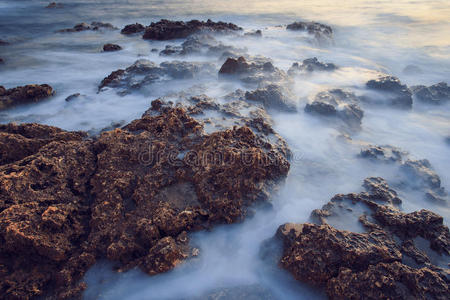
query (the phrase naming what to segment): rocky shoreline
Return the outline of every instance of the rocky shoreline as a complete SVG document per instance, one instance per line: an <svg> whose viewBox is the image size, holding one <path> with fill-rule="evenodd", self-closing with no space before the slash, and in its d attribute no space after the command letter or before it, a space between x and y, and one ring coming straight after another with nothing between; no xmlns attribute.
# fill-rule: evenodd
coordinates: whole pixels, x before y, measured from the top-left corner
<svg viewBox="0 0 450 300"><path fill-rule="evenodd" d="M299 109L293 87L295 77L337 73L341 66L312 57L295 63L286 71L276 67L270 58L247 55L246 50L223 44L214 38L214 33L261 38L262 30L244 33L244 29L232 23L193 20L185 22L162 19L147 26L138 23L126 25L119 33L130 37L141 36L143 40L162 41L184 39L180 45L167 45L158 55L165 57L182 57L193 54L207 53L220 61L219 69L212 63L187 60L174 60L157 63L141 58L126 68L114 70L98 84L98 94L112 90L120 96L128 95L157 83L192 79L201 76L216 76L222 82L237 82L248 90L237 90L223 98L226 102L204 95L176 94L185 102L176 104L163 98L153 100L142 116L123 126L117 124L96 134L82 131L69 132L56 127L32 123L0 125L0 293L4 299L67 299L80 298L85 288L84 275L96 262L106 259L113 262L117 271L124 272L137 267L149 275L167 272L202 252L189 243L189 234L223 224L239 223L251 215L257 207L267 205L290 171L292 154L287 142L273 127L270 112L298 113ZM329 299L448 299L450 276L447 259L450 255L450 233L441 216L425 209L407 213L402 211L402 200L395 189L407 184L423 194L425 199L444 206L448 205L448 195L428 159L414 159L405 151L393 146L365 145L358 157L373 162L398 166L399 181L392 185L379 176L364 179L364 192L335 195L327 204L311 213L310 223L281 225L273 238L262 245L261 255L273 256L271 248L281 245L281 255L276 258L278 265L299 281L325 290ZM386 107L409 111L418 102L443 106L450 98L450 89L446 82L408 87L396 77L385 74L367 81L364 92L356 94L352 89L331 88L318 92L301 108L307 115L327 122L344 136L361 131L367 107ZM51 99L55 92L49 84L32 84L13 88L0 87L0 111ZM287 31L304 33L318 43L333 43L333 30L330 26L314 22L295 22L284 27ZM119 30L111 23L91 22L56 31L65 35L83 31ZM363 233L335 227L335 219L351 219L362 226ZM247 297L248 289L213 290L212 296ZM250 294L272 299L264 289L249 285ZM125 51L119 44L103 44L103 52ZM76 102L85 96L78 93L66 97L65 102ZM47 8L63 9L64 5L53 2Z"/></svg>

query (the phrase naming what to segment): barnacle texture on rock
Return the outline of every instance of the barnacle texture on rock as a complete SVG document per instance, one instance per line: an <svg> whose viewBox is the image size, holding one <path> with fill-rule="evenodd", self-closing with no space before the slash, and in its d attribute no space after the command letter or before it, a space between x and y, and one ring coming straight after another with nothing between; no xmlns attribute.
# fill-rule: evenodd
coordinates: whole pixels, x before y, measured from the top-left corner
<svg viewBox="0 0 450 300"><path fill-rule="evenodd" d="M0 111L17 105L38 102L51 96L54 94L52 87L46 84L39 85L35 84L30 85L21 86L9 89L6 89L2 86L0 86Z"/></svg>
<svg viewBox="0 0 450 300"><path fill-rule="evenodd" d="M443 224L443 218L435 213L425 210L408 213L400 212L397 206L401 200L382 178L367 178L363 183L367 191L357 194L337 195L321 209L313 211L311 218L319 224L308 223L302 224L285 224L279 227L276 237L283 242L283 251L279 262L281 266L289 271L297 280L325 288L328 296L332 299L412 299L447 299L449 291L449 270L434 264L428 254L418 249L414 239L420 237L430 242L430 250L447 259L450 254L450 235L448 227ZM360 204L372 213L360 215L359 220L366 229L366 232L358 233L337 229L329 225L327 221L334 215L342 213L343 209L350 211Z"/></svg>
<svg viewBox="0 0 450 300"><path fill-rule="evenodd" d="M22 298L43 297L74 298L86 287L81 280L85 272L99 259L106 258L116 262L119 268L125 270L137 266L151 275L170 270L191 255L187 232L210 227L215 224L241 221L248 213L251 205L267 201L271 190L289 171L289 163L284 154L262 139L246 126L206 134L199 122L189 116L183 107L165 108L154 102L155 115L147 114L122 128L104 132L94 139L86 139L84 133L66 132L53 127L31 124L2 126L1 132L6 143L24 148L22 154L1 156L0 177L0 292L5 298Z"/></svg>

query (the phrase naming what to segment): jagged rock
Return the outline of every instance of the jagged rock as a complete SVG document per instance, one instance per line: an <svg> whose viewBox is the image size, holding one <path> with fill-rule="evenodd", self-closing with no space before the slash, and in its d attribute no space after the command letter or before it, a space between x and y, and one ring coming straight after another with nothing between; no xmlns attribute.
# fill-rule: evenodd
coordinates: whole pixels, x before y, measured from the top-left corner
<svg viewBox="0 0 450 300"><path fill-rule="evenodd" d="M118 51L122 50L122 47L116 44L105 44L103 47L103 51L107 52Z"/></svg>
<svg viewBox="0 0 450 300"><path fill-rule="evenodd" d="M107 29L114 30L118 29L111 24L109 23L95 22L95 21L90 24L84 23L80 23L76 25L72 28L62 29L57 31L57 32L62 33L74 32L78 32L90 30L96 31L102 29Z"/></svg>
<svg viewBox="0 0 450 300"><path fill-rule="evenodd" d="M194 77L201 73L212 73L214 69L213 65L209 63L202 63L179 61L162 62L158 67L155 63L145 59L138 60L132 65L124 70L120 69L112 72L110 75L103 79L98 89L100 90L105 87L117 88L121 88L128 92L132 89L139 89L144 85L153 83L161 80L178 79L189 79Z"/></svg>
<svg viewBox="0 0 450 300"><path fill-rule="evenodd" d="M411 90L409 90L407 86L402 84L399 79L393 76L387 76L372 80L371 80L366 83L366 87L371 90L381 92L385 95L379 96L369 97L366 99L368 102L381 103L386 103L383 99L386 96L387 102L389 104L393 106L404 108L411 108L413 103ZM382 99L379 101L380 96Z"/></svg>
<svg viewBox="0 0 450 300"><path fill-rule="evenodd" d="M335 64L331 63L325 63L321 62L315 57L303 60L302 64L297 63L294 63L288 71L288 74L293 75L299 72L304 72L323 71L333 71L339 68Z"/></svg>
<svg viewBox="0 0 450 300"><path fill-rule="evenodd" d="M246 51L243 49L238 49L232 46L225 45L217 41L214 37L209 34L195 34L190 36L179 46L175 46L167 45L165 49L160 52L160 55L170 56L171 55L178 55L180 56L192 54L197 54L214 55L221 56L228 52L241 53Z"/></svg>
<svg viewBox="0 0 450 300"><path fill-rule="evenodd" d="M334 89L327 91L321 92L315 96L314 102L305 105L305 112L312 113L327 117L337 117L351 127L358 128L361 124L364 113L358 104L359 100L354 93L338 89Z"/></svg>
<svg viewBox="0 0 450 300"><path fill-rule="evenodd" d="M434 104L438 104L445 103L450 100L450 87L445 82L441 82L428 87L422 85L416 86L411 87L411 89L415 98L423 102Z"/></svg>
<svg viewBox="0 0 450 300"><path fill-rule="evenodd" d="M38 152L40 148L52 142L59 141L80 141L87 135L82 132L67 132L55 127L48 126L37 124L26 124L20 125L11 123L4 125L0 125L0 165L2 165L15 162Z"/></svg>
<svg viewBox="0 0 450 300"><path fill-rule="evenodd" d="M287 30L298 31L305 32L314 37L315 41L319 42L319 44L325 43L329 43L333 38L333 31L330 26L315 22L295 22L286 26Z"/></svg>
<svg viewBox="0 0 450 300"><path fill-rule="evenodd" d="M32 85L21 86L9 89L5 89L4 87L0 86L0 110L4 110L17 105L38 102L51 96L54 94L52 87L46 84L40 85L34 84Z"/></svg>
<svg viewBox="0 0 450 300"><path fill-rule="evenodd" d="M238 127L205 135L201 125L182 108L164 108L155 101L151 106L160 113L153 116L147 114L122 128L104 132L94 140L82 139L83 133L68 133L58 129L42 125L8 125L4 131L34 145L29 151L8 159L0 167L0 241L0 293L6 298L30 298L34 297L75 298L86 287L80 280L89 267L98 259L107 258L116 262L122 271L138 266L150 275L170 270L192 254L188 242L187 232L210 227L218 223L230 223L241 221L248 213L251 204L267 202L270 191L289 171L289 164L285 156L267 141L263 141L247 127Z"/></svg>
<svg viewBox="0 0 450 300"><path fill-rule="evenodd" d="M192 20L188 22L178 21L171 21L163 19L156 23L151 23L151 25L146 28L143 37L144 39L155 40L168 40L181 38L185 38L192 34L202 31L215 32L226 32L242 30L243 29L234 24L230 23L218 22L214 22L208 19L207 22L200 21L196 20Z"/></svg>
<svg viewBox="0 0 450 300"><path fill-rule="evenodd" d="M45 7L48 8L62 8L65 6L61 3L56 2L52 2L50 3Z"/></svg>
<svg viewBox="0 0 450 300"><path fill-rule="evenodd" d="M400 201L395 193L382 178L367 178L363 184L367 191L357 194L337 195L321 209L313 212L312 217L321 224L285 224L279 227L276 236L283 244L283 250L279 263L285 268L298 280L325 288L329 299L387 298L392 299L426 298L445 299L449 291L448 281L449 272L431 263L426 253L415 247L413 239L419 236L429 241L431 249L444 256L450 255L450 235L448 227L443 224L443 218L437 214L424 210L408 213L402 213L396 208ZM358 218L368 232L356 233L336 229L327 224L328 220L345 212L351 211L361 205L373 213L369 216L365 212ZM407 258L411 258L416 262L410 266ZM270 241L271 245L276 241Z"/></svg>
<svg viewBox="0 0 450 300"><path fill-rule="evenodd" d="M294 112L297 111L295 104L293 101L292 97L288 97L289 92L278 85L274 84L270 84L264 88L258 89L250 92L246 92L245 96L247 100L251 100L263 103L264 106L268 109L274 109L284 111Z"/></svg>
<svg viewBox="0 0 450 300"><path fill-rule="evenodd" d="M244 82L250 84L255 84L264 85L263 83L271 84L271 83L283 81L288 81L287 76L284 71L279 70L278 68L274 67L271 61L263 57L256 57L248 60L241 56L238 58L228 58L219 71L219 76L222 78L230 77L239 79Z"/></svg>
<svg viewBox="0 0 450 300"><path fill-rule="evenodd" d="M441 185L441 181L439 176L433 169L430 163L427 159L418 160L414 160L408 159L400 167L401 171L407 176L407 180L408 184L416 188L421 189L427 189L427 197L436 200L440 197L446 197L447 195L446 191ZM446 200L440 199L444 201Z"/></svg>
<svg viewBox="0 0 450 300"><path fill-rule="evenodd" d="M128 35L129 35L142 32L146 29L145 28L142 24L136 23L135 24L131 24L127 25L121 30L121 34Z"/></svg>
<svg viewBox="0 0 450 300"><path fill-rule="evenodd" d="M360 157L370 159L374 161L379 161L387 163L401 163L403 159L408 153L396 147L388 145L379 146L375 145L369 145L361 150Z"/></svg>

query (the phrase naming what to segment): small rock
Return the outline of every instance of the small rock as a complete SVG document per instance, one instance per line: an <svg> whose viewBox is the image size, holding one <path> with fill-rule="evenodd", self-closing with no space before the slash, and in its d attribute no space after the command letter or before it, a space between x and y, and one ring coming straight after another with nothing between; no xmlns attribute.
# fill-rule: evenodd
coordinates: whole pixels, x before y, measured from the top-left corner
<svg viewBox="0 0 450 300"><path fill-rule="evenodd" d="M411 108L413 103L411 90L409 90L407 86L402 84L399 79L393 76L385 76L374 80L371 80L366 83L366 87L371 90L381 92L385 94L387 98L389 104L396 107L405 108ZM385 101L381 101L372 98L379 98L377 97L369 97L368 102L382 103Z"/></svg>
<svg viewBox="0 0 450 300"><path fill-rule="evenodd" d="M411 87L411 89L415 98L423 102L433 104L441 104L450 101L450 87L445 82L441 82L427 87L422 85L416 86Z"/></svg>
<svg viewBox="0 0 450 300"><path fill-rule="evenodd" d="M62 3L53 2L49 3L46 7L47 8L62 8L65 6Z"/></svg>
<svg viewBox="0 0 450 300"><path fill-rule="evenodd" d="M263 103L264 107L268 109L274 109L284 111L293 112L297 112L296 106L291 97L285 96L290 93L285 90L280 86L275 84L270 84L264 88L258 89L251 92L246 92L245 97L247 100L251 100Z"/></svg>
<svg viewBox="0 0 450 300"><path fill-rule="evenodd" d="M131 24L127 25L121 30L121 34L128 35L134 34L137 33L142 32L146 29L145 28L142 24L136 23L135 24Z"/></svg>
<svg viewBox="0 0 450 300"><path fill-rule="evenodd" d="M292 75L300 72L327 71L334 71L339 68L334 64L332 63L325 63L321 62L315 57L313 58L306 59L301 63L303 64L295 63L294 63L288 71L288 74Z"/></svg>
<svg viewBox="0 0 450 300"><path fill-rule="evenodd" d="M105 44L103 47L103 51L108 52L118 51L122 50L122 47L116 44Z"/></svg>

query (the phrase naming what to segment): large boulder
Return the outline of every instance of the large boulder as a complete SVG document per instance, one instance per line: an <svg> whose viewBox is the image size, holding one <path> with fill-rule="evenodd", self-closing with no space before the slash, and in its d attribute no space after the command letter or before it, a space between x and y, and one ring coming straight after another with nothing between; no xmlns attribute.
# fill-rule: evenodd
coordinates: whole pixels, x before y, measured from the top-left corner
<svg viewBox="0 0 450 300"><path fill-rule="evenodd" d="M187 114L186 109L168 107L159 102L153 102L153 114L147 114L122 128L104 132L95 139L83 139L83 134L63 132L55 128L42 125L9 125L3 130L20 141L12 145L20 145L26 137L31 146L15 157L8 158L0 168L0 268L0 292L6 298L54 297L60 299L77 297L86 286L81 280L86 271L99 259L108 259L116 262L120 270L124 271L137 266L150 275L166 272L199 251L190 248L187 233L222 223L231 223L243 220L250 212L250 206L268 201L270 192L289 170L289 164L284 154L266 140L262 139L246 126L206 134L201 124Z"/></svg>
<svg viewBox="0 0 450 300"><path fill-rule="evenodd" d="M178 21L171 21L163 19L158 22L152 24L145 29L145 32L143 36L144 39L153 40L169 40L174 39L185 38L194 33L197 33L201 31L216 32L228 32L242 30L239 26L231 23L218 22L214 22L208 19L206 22L196 20L192 20L188 22Z"/></svg>
<svg viewBox="0 0 450 300"><path fill-rule="evenodd" d="M31 85L21 86L9 89L6 89L2 86L0 86L0 110L4 110L11 107L22 104L26 104L36 102L38 102L51 96L54 94L52 87L47 84L37 85L36 83Z"/></svg>
<svg viewBox="0 0 450 300"><path fill-rule="evenodd" d="M403 108L411 108L413 103L412 94L408 87L401 83L399 79L393 76L385 76L377 79L371 80L366 83L366 87L370 90L375 91L381 93L380 95L369 96L365 98L368 102L392 105L393 106Z"/></svg>

